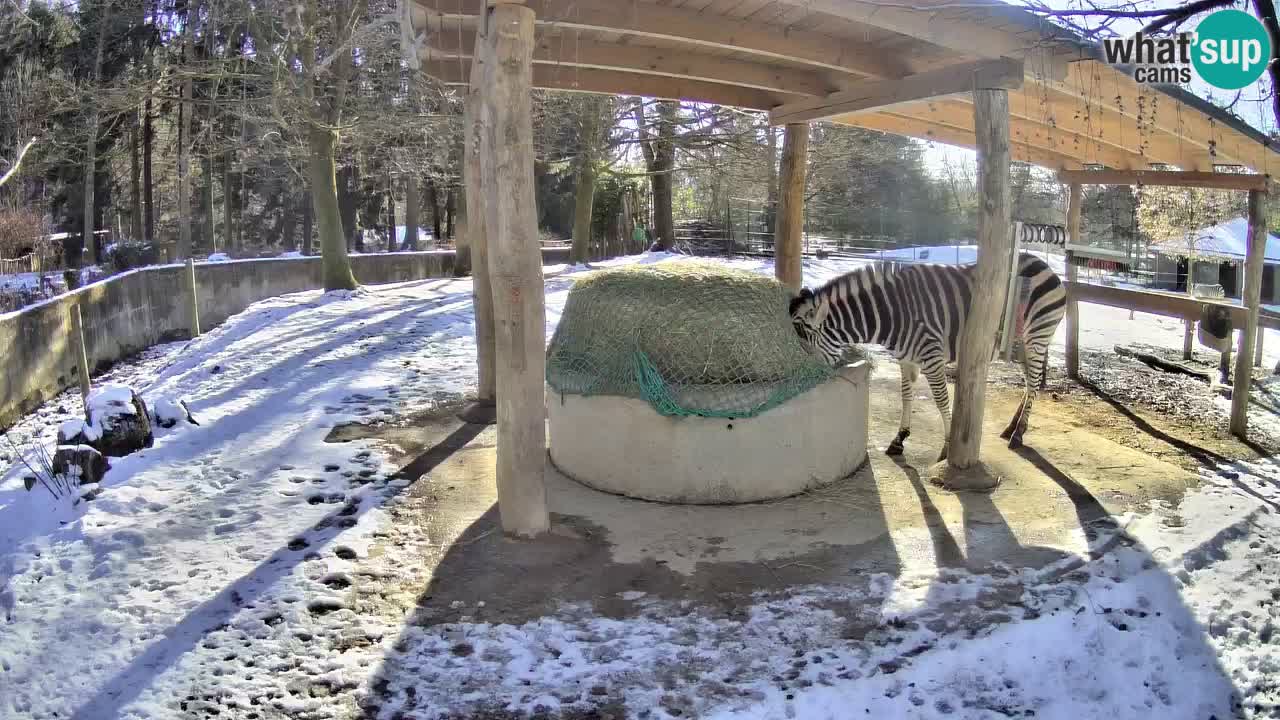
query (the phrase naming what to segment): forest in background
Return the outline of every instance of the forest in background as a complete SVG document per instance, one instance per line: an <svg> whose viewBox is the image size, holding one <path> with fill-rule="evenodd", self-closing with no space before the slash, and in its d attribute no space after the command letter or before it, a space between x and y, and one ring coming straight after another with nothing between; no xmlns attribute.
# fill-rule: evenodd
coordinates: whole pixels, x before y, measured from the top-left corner
<svg viewBox="0 0 1280 720"><path fill-rule="evenodd" d="M462 95L412 70L402 57L395 5L387 0L304 0L278 4L233 0L87 0L73 4L9 3L0 10L0 171L13 171L0 189L0 255L56 254L67 267L102 265L123 267L218 253L234 256L363 252L424 248L417 227L437 245L459 237L464 215L461 173ZM575 260L634 250L632 227L646 230L645 243L670 248L683 221L720 222L740 206L755 207L754 229L768 236L776 197L781 130L768 128L766 115L726 107L644 99L538 91L534 103L538 220L547 237L572 240ZM972 241L978 204L972 162L926 163L927 143L860 129L816 123L811 126L805 218L809 232L839 237L876 237L902 246ZM1216 222L1235 212L1242 199L1090 187L1084 225L1091 243L1122 249ZM1030 222L1062 223L1064 191L1045 170L1016 163L1011 170L1014 218ZM335 269L326 286L355 285L349 270ZM56 234L66 237L41 248L35 239ZM84 243L86 227L100 233L96 242Z"/></svg>

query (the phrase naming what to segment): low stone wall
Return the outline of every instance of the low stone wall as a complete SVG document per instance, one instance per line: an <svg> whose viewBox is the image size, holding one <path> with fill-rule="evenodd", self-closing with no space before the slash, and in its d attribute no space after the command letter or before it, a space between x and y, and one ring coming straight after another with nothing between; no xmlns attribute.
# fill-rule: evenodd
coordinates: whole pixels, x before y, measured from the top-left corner
<svg viewBox="0 0 1280 720"><path fill-rule="evenodd" d="M126 272L22 310L0 316L0 348L4 348L3 371L0 375L0 428L6 428L51 397L78 382L78 368L72 340L70 312L75 303L80 303L89 367L99 369L165 340L189 337L188 289L184 265L165 265ZM318 256L198 263L195 267L201 330L211 329L254 303L275 296L322 288L321 260ZM358 255L351 258L354 274L362 284L375 285L453 275L454 251L431 251ZM545 249L544 262L551 264L567 262L568 249Z"/></svg>

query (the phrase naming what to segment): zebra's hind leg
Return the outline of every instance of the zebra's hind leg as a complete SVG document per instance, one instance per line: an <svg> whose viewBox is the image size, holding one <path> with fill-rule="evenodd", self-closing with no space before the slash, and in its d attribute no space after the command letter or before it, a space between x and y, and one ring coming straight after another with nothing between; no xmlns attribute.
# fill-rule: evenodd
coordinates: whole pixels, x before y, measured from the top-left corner
<svg viewBox="0 0 1280 720"><path fill-rule="evenodd" d="M910 435L913 388L919 374L919 367L913 363L901 360L900 364L901 380L901 395L902 405L899 431L886 450L886 455L901 455L904 451L904 442Z"/></svg>
<svg viewBox="0 0 1280 720"><path fill-rule="evenodd" d="M941 416L943 443L937 461L945 460L949 453L949 436L951 420L949 405L949 397L943 361L936 360L923 364L923 370L930 387L932 396Z"/></svg>
<svg viewBox="0 0 1280 720"><path fill-rule="evenodd" d="M1047 344L1031 344L1032 351L1023 360L1025 383L1024 397L1017 411L1000 437L1008 439L1008 448L1015 449L1023 446L1023 436L1028 427L1030 417L1036 396L1046 369L1048 349Z"/></svg>

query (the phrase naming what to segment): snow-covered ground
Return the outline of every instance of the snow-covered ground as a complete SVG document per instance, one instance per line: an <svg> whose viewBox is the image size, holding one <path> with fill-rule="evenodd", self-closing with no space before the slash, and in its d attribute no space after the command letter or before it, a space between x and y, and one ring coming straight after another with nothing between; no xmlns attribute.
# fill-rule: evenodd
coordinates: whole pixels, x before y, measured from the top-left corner
<svg viewBox="0 0 1280 720"><path fill-rule="evenodd" d="M862 590L813 587L784 598L763 597L746 618L708 618L653 600L639 617L619 620L588 616L578 607L518 626L468 622L405 628L346 608L342 596L403 486L386 457L369 442L326 444L323 438L336 423L396 417L468 391L476 383L469 281L441 278L333 294L306 292L261 302L193 342L165 345L113 370L113 379L139 387L147 398L184 398L199 424L158 431L155 446L114 462L98 499L75 505L23 487L21 465L0 479L0 719L229 717L238 718L356 718L359 700L375 692L386 698L377 717L433 718L502 698L519 712L561 706L561 687L629 678L626 713L633 717L798 718L898 717L1229 718L1235 698L1255 717L1275 716L1280 698L1279 606L1280 468L1269 461L1218 469L1179 506L1124 518L1124 542L1094 563L1075 562L1027 576L949 574L941 584L910 577L871 576ZM1082 343L1102 347L1140 339L1172 347L1182 343L1180 323L1084 305ZM80 414L78 396L68 391L7 433L20 451L51 442L59 422ZM955 611L1014 588L1021 594L1005 620L974 636ZM884 632L843 640L830 604L864 599ZM547 267L547 333L551 333L579 268ZM666 704L663 668L697 667L692 706ZM849 268L848 260L808 262L805 278L813 284ZM734 261L735 265L768 272L768 261ZM391 667L399 684L374 687ZM665 256L646 255L614 262L658 262ZM1268 338L1268 353L1280 356L1280 338ZM464 641L473 652L449 652Z"/></svg>

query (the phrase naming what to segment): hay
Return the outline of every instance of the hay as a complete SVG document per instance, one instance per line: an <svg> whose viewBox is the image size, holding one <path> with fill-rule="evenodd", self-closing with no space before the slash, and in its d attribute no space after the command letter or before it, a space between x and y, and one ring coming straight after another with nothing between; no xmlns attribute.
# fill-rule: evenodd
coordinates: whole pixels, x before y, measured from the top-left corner
<svg viewBox="0 0 1280 720"><path fill-rule="evenodd" d="M562 393L619 395L647 400L662 414L726 417L752 417L831 378L834 371L803 348L787 314L789 296L784 287L772 278L706 261L682 260L608 269L591 273L574 284L548 351L547 378L550 385Z"/></svg>

